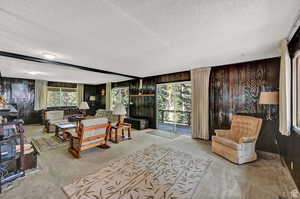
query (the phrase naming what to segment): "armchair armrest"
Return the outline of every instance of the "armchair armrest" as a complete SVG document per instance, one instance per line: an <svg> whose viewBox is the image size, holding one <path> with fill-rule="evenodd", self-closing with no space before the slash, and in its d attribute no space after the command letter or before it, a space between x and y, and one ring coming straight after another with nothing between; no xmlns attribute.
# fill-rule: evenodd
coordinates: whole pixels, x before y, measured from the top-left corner
<svg viewBox="0 0 300 199"><path fill-rule="evenodd" d="M239 143L250 143L255 141L256 139L256 137L243 137L239 139Z"/></svg>
<svg viewBox="0 0 300 199"><path fill-rule="evenodd" d="M215 129L215 134L218 136L222 137L226 137L226 135L230 135L231 131L232 130L223 130L217 129L216 131Z"/></svg>

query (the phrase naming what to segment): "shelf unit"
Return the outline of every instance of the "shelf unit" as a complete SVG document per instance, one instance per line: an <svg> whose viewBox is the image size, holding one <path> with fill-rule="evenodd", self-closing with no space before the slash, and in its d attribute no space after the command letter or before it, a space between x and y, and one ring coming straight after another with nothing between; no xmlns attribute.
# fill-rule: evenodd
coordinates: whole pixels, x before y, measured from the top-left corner
<svg viewBox="0 0 300 199"><path fill-rule="evenodd" d="M24 135L23 121L17 120L13 121L15 122L10 122L2 124L0 124L1 129L2 128L7 125L12 125L16 127L16 133L15 131L13 135L4 136L4 135L0 137L0 168L2 166L9 161L11 161L15 160L16 162L16 168L14 171L8 172L4 177L4 172L0 173L0 193L2 193L2 187L5 183L10 182L20 177L26 176L25 175L25 173L23 165L24 165ZM14 157L13 157L2 159L1 146L10 142L17 142L18 139L19 141L20 147L20 151L17 155L17 151L16 153ZM0 110L0 115L4 117L8 115L7 111Z"/></svg>

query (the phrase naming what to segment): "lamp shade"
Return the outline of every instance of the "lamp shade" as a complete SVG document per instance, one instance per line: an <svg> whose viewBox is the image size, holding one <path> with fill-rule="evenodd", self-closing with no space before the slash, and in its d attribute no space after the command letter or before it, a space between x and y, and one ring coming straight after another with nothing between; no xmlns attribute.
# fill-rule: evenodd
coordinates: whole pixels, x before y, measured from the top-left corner
<svg viewBox="0 0 300 199"><path fill-rule="evenodd" d="M126 115L126 109L124 105L122 104L117 104L114 109L113 112L114 115Z"/></svg>
<svg viewBox="0 0 300 199"><path fill-rule="evenodd" d="M95 101L96 99L96 97L94 96L90 96L89 99L89 101Z"/></svg>
<svg viewBox="0 0 300 199"><path fill-rule="evenodd" d="M81 102L79 108L81 110L85 110L89 109L89 106L87 102Z"/></svg>
<svg viewBox="0 0 300 199"><path fill-rule="evenodd" d="M277 92L261 92L260 95L259 104L279 104L279 93Z"/></svg>

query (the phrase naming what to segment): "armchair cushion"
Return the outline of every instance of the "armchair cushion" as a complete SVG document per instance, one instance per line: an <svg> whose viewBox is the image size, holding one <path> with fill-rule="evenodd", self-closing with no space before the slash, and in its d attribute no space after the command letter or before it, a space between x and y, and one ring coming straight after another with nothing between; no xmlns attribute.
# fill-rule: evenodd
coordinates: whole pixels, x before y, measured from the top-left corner
<svg viewBox="0 0 300 199"><path fill-rule="evenodd" d="M243 147L239 144L233 141L232 140L225 137L215 136L213 136L212 139L213 142L217 142L218 143L226 146L235 150L241 150L242 148Z"/></svg>
<svg viewBox="0 0 300 199"><path fill-rule="evenodd" d="M246 143L255 142L256 141L256 137L252 136L253 137L242 137L239 139L239 143Z"/></svg>

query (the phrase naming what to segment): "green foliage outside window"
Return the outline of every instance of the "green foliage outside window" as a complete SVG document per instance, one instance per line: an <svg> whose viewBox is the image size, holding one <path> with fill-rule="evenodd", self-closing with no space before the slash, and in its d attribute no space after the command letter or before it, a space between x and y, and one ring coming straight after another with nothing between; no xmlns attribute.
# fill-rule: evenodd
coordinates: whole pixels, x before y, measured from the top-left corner
<svg viewBox="0 0 300 199"><path fill-rule="evenodd" d="M115 87L117 88L113 88L111 92L112 100L112 110L118 104L123 104L126 108L127 115L128 115L129 109L129 88L127 87Z"/></svg>
<svg viewBox="0 0 300 199"><path fill-rule="evenodd" d="M71 88L65 88L53 87L49 87L48 90L47 105L48 107L63 106L77 106L78 104L78 94L77 89Z"/></svg>
<svg viewBox="0 0 300 199"><path fill-rule="evenodd" d="M185 124L190 125L191 119L191 112L192 108L191 99L191 84L189 83L177 83L175 84L166 84L158 85L157 96L158 118L159 122L165 122Z"/></svg>

